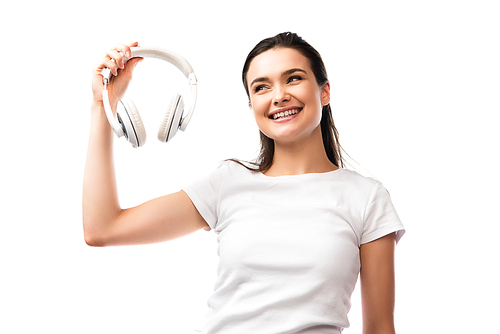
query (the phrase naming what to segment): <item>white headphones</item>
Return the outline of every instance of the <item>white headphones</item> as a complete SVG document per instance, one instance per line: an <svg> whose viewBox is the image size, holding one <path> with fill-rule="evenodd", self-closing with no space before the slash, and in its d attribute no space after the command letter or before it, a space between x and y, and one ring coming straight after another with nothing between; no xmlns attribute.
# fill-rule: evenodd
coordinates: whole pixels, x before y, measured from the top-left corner
<svg viewBox="0 0 500 334"><path fill-rule="evenodd" d="M182 96L175 94L168 107L158 132L158 139L162 142L167 142L174 137L178 129L185 131L194 111L197 93L197 80L193 70L189 63L181 56L173 52L163 49L139 47L131 47L131 58L136 57L147 57L160 59L169 62L178 68L188 79L191 89L191 95L186 108L187 112L185 113L184 102ZM146 140L146 134L144 126L138 111L133 102L129 99L121 100L118 105L117 118L113 117L108 95L107 87L110 77L110 70L106 68L102 70L104 86L103 95L104 108L109 122L112 128L118 137L125 136L134 148L143 146ZM124 62L130 60L124 57Z"/></svg>

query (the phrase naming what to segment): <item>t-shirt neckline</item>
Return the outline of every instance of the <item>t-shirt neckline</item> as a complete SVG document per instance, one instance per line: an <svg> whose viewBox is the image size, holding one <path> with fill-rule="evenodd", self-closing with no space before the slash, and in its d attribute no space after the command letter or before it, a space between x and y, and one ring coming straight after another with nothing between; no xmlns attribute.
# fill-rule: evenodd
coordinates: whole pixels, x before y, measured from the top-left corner
<svg viewBox="0 0 500 334"><path fill-rule="evenodd" d="M274 180L290 178L294 178L313 177L325 177L330 176L337 173L342 170L343 170L343 168L339 168L337 169L332 171L324 172L318 172L299 174L290 175L268 176L264 174L261 172L255 172L256 176L263 179Z"/></svg>

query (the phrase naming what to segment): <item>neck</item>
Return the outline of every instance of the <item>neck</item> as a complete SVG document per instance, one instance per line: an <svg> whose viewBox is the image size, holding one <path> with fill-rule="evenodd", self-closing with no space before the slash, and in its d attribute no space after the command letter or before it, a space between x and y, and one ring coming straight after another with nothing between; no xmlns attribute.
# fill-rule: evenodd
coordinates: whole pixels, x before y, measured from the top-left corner
<svg viewBox="0 0 500 334"><path fill-rule="evenodd" d="M339 169L327 157L324 147L320 127L310 139L292 143L275 141L275 146L273 162L269 170L264 173L266 176L297 175L311 173L321 173L333 171Z"/></svg>

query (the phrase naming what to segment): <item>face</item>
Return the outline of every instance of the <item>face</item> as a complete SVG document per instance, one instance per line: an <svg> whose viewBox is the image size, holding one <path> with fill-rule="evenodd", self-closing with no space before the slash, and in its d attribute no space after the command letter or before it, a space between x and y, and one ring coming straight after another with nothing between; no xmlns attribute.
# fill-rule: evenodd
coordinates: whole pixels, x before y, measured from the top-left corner
<svg viewBox="0 0 500 334"><path fill-rule="evenodd" d="M258 126L265 135L277 142L286 142L290 143L307 140L314 136L321 135L320 126L322 107L330 102L330 87L328 83L322 87L318 86L314 75L309 65L308 59L296 50L288 48L280 48L267 51L254 58L251 63L247 75L247 79L251 105Z"/></svg>

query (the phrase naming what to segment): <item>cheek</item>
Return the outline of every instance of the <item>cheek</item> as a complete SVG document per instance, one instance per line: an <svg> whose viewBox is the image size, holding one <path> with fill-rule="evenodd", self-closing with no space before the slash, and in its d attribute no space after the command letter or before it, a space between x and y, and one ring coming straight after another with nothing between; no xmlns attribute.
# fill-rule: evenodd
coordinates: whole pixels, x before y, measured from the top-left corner
<svg viewBox="0 0 500 334"><path fill-rule="evenodd" d="M250 101L253 114L256 119L263 116L267 113L269 107L269 103L267 101L260 97L255 97L257 98L254 98Z"/></svg>
<svg viewBox="0 0 500 334"><path fill-rule="evenodd" d="M258 126L258 128L264 131L265 125L265 121L267 121L268 120L264 118L266 117L261 114L257 113L254 112L253 116L257 126Z"/></svg>
<svg viewBox="0 0 500 334"><path fill-rule="evenodd" d="M310 105L314 107L313 108L317 109L321 117L323 105L322 106L321 96L319 92L315 92L315 93L310 95L309 102Z"/></svg>
<svg viewBox="0 0 500 334"><path fill-rule="evenodd" d="M266 111L267 111L266 107L257 103L258 104L252 104L252 114L256 124L260 131L264 133L267 137L268 135L269 137L267 129L268 124L266 123L268 120L266 116Z"/></svg>
<svg viewBox="0 0 500 334"><path fill-rule="evenodd" d="M323 108L320 98L318 96L314 95L315 96L310 96L310 97L307 102L308 107L309 106L307 115L310 120L311 124L318 126L320 123L322 118Z"/></svg>

